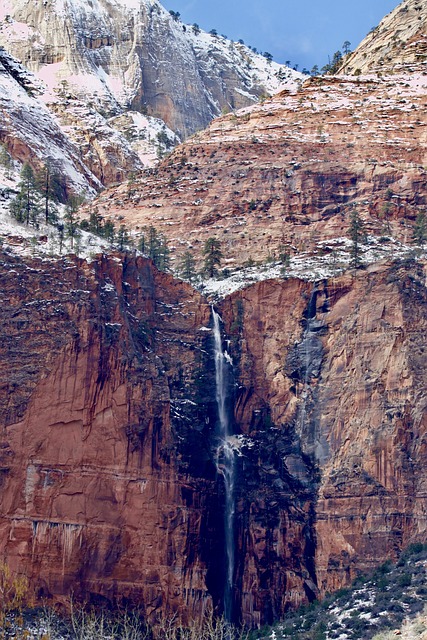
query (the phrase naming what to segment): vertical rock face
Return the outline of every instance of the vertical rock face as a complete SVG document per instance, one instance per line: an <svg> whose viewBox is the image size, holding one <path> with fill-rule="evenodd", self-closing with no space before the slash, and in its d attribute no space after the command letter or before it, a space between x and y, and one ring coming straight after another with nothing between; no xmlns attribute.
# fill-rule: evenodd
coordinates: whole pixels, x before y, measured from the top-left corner
<svg viewBox="0 0 427 640"><path fill-rule="evenodd" d="M214 37L175 20L156 0L145 0L137 3L120 0L94 0L90 3L79 0L36 2L30 4L23 0L9 0L1 13L0 43L46 80L50 87L63 81L84 99L97 103L112 116L124 110L145 111L160 118L180 136L185 137L206 126L225 107L238 108L253 103L261 93L276 90L284 79L293 84L301 75L255 54L248 48L228 41L223 37Z"/></svg>
<svg viewBox="0 0 427 640"><path fill-rule="evenodd" d="M228 318L232 349L239 374L235 409L236 429L245 435L237 436L242 492L237 496L239 561L238 584L243 620L252 625L279 617L288 606L343 586L360 571L365 571L396 554L411 541L426 539L425 488L426 423L425 370L422 364L426 316L425 269L411 262L344 278L313 288L296 281L263 283L233 296L224 303L224 316Z"/></svg>
<svg viewBox="0 0 427 640"><path fill-rule="evenodd" d="M329 444L329 455L323 467L317 510L317 532L318 544L316 564L321 592L332 589L354 574L355 570L369 568L388 555L392 556L414 539L425 540L426 532L426 429L427 425L425 353L426 307L425 269L418 265L398 265L350 283L349 278L331 289L331 310L327 317L329 333L325 344L328 356L322 368L319 401L319 424L321 434Z"/></svg>
<svg viewBox="0 0 427 640"><path fill-rule="evenodd" d="M235 401L236 430L241 433L237 436L236 449L240 480L236 498L237 528L236 538L238 551L236 585L238 604L245 624L258 625L278 618L289 607L315 597L314 544L314 508L316 487L314 461L303 451L301 437L296 420L298 402L291 390L293 383L285 373L285 356L301 338L301 321L310 296L311 285L297 281L290 281L285 284L277 282L264 282L235 296L224 303L224 317L229 319L228 331L231 337L231 351L235 363L238 382Z"/></svg>
<svg viewBox="0 0 427 640"><path fill-rule="evenodd" d="M88 598L127 599L141 603L146 614L153 619L165 612L197 616L220 588L212 558L218 558L215 512L215 474L208 442L214 424L211 398L204 381L210 375L201 368L211 333L199 330L209 322L210 310L186 285L154 272L146 260L117 261L113 258L89 266L79 261L54 264L42 270L41 265L2 260L2 326L1 445L0 532L2 557L30 576L40 595L61 597L73 592Z"/></svg>
<svg viewBox="0 0 427 640"><path fill-rule="evenodd" d="M221 611L225 586L224 487L216 468L217 415L210 307L191 287L153 269L146 259L103 257L89 265L82 261L23 262L3 253L0 275L2 348L0 352L0 556L30 577L39 596L66 599L71 591L93 601L136 601L151 621L176 613L183 621L200 616L209 604ZM266 281L229 296L220 306L234 370L230 442L236 460L234 616L252 627L282 616L286 609L347 583L352 576L396 554L406 543L425 538L426 375L423 367L427 304L424 266L411 262L376 268L315 285L297 280Z"/></svg>
<svg viewBox="0 0 427 640"><path fill-rule="evenodd" d="M210 306L189 286L155 270L149 261L125 256L102 257L90 264L79 260L24 261L3 252L0 262L0 558L29 576L39 596L65 600L72 591L88 600L137 603L151 622L175 614L185 622L201 616L209 605L222 612L226 579L224 512L226 497L217 457L217 414ZM396 555L404 545L426 537L426 406L425 337L427 329L426 266L410 260L374 267L315 284L294 279L264 281L228 297L219 306L235 376L229 393L231 435L225 434L235 456L233 612L247 626L261 625L281 616L287 609L347 583L355 574ZM405 242L412 221L425 204L425 137L421 115L425 99L424 76L416 71L382 79L313 79L296 95L283 93L266 105L218 120L205 135L183 147L126 200L130 220L139 226L158 220L185 247L195 228L203 229L196 243L222 228L231 259L259 258L293 241L315 248L319 237L333 239L346 232L346 214L358 201L372 230L379 234L385 225ZM2 6L2 29L19 54L20 40L9 37L21 25L32 43L28 65L53 73L70 72L81 92L97 68L96 108L103 104L110 115L147 105L184 133L211 116L221 98L240 107L209 66L221 50L196 41L153 0L142 1L135 12L109 0L30 3L10 0ZM12 76L20 88L16 121L35 106L22 68L0 66L0 87L6 95ZM124 189L104 195L105 210L123 215ZM169 74L172 61L188 69L185 76ZM150 67L141 64L152 51L156 62ZM420 4L409 1L412 19ZM176 59L172 36L181 42ZM87 188L97 179L85 172ZM2 130L2 139L18 140ZM234 82L230 66L223 73ZM66 151L73 164L74 149Z"/></svg>

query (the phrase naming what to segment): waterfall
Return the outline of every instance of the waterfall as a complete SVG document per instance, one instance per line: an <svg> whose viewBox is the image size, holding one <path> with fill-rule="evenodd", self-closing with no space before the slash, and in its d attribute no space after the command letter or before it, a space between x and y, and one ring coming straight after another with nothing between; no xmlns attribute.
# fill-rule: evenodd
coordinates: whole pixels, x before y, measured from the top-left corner
<svg viewBox="0 0 427 640"><path fill-rule="evenodd" d="M225 499L224 524L226 563L226 575L224 593L224 616L226 621L232 621L233 609L233 591L235 558L234 539L234 525L235 505L234 494L235 472L235 459L233 449L230 442L231 431L227 405L228 373L231 362L228 353L223 351L220 325L221 319L212 306L215 365L216 395L219 423L219 444L216 461L217 471L224 477Z"/></svg>

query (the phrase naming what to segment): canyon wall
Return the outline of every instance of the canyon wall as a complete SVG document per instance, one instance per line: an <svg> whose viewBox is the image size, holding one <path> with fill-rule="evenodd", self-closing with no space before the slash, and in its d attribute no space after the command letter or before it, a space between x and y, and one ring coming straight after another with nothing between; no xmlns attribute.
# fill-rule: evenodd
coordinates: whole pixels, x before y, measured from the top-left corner
<svg viewBox="0 0 427 640"><path fill-rule="evenodd" d="M65 602L71 592L88 600L138 603L151 622L175 614L184 621L200 616L210 606L222 611L225 573L223 480L215 465L218 437L210 306L188 285L156 271L147 259L114 256L89 263L79 260L24 261L3 253L0 266L2 296L0 414L0 558L29 576L38 596ZM425 267L411 260L357 272L315 285L294 279L265 281L227 297L220 305L227 348L233 360L234 382L231 386L236 474L235 546L236 550L234 616L252 627L280 617L286 609L348 583L350 577L396 555L408 542L425 538L426 374L423 366L426 325Z"/></svg>
<svg viewBox="0 0 427 640"><path fill-rule="evenodd" d="M283 91L264 103L217 119L204 131L181 145L153 171L142 174L131 187L123 184L100 195L95 204L101 213L118 221L121 215L135 229L152 224L172 242L178 256L189 249L197 261L202 265L204 243L210 236L220 240L224 255L223 266L233 268L248 262L278 258L285 248L294 258L344 247L351 213L356 209L364 221L367 233L408 243L411 239L414 221L426 207L426 92L425 69L378 77L316 77L308 79L297 92Z"/></svg>
<svg viewBox="0 0 427 640"><path fill-rule="evenodd" d="M242 565L242 610L245 617L248 593L263 600L264 615L274 617L303 596L309 599L345 585L360 571L364 572L397 554L413 540L426 540L426 481L424 467L426 456L426 376L423 361L425 352L426 308L425 267L409 260L346 275L314 286L293 281L261 283L235 294L223 304L239 375L236 403L236 422L245 434L241 450L242 495L237 497L239 506L238 527L244 541L249 541L240 558ZM250 491L252 478L257 487Z"/></svg>
<svg viewBox="0 0 427 640"><path fill-rule="evenodd" d="M210 309L188 285L153 271L148 260L102 259L90 266L79 260L27 264L4 256L1 264L3 301L2 311L1 416L1 557L29 576L40 597L66 598L71 593L96 602L102 599L139 602L148 617L178 611L191 616L200 615L208 597L207 574L211 580L211 595L220 591L222 580L215 575L222 570L214 558L219 555L223 528L215 522L215 472L207 445L209 430L214 428L212 398L198 393L205 374L201 365L208 350L205 325L209 323Z"/></svg>

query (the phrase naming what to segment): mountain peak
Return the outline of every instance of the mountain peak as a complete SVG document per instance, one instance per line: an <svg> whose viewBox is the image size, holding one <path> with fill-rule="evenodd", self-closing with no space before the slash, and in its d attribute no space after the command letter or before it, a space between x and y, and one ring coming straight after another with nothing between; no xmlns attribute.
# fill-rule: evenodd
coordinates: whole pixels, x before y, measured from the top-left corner
<svg viewBox="0 0 427 640"><path fill-rule="evenodd" d="M402 71L421 70L425 70L427 61L427 4L421 0L404 0L399 6L385 17L377 27L373 28L359 46L345 61L340 72L346 74L364 74L373 73L384 74Z"/></svg>
<svg viewBox="0 0 427 640"><path fill-rule="evenodd" d="M156 0L94 0L90 3L79 0L47 0L29 5L21 0L8 0L0 12L0 44L29 67L31 71L42 76L52 89L65 82L79 97L101 103L100 107L111 116L130 109L160 118L182 139L204 127L224 109L240 108L256 102L261 95L275 93L283 83L293 83L302 78L301 74L267 59L245 46L213 33L209 34L181 22L177 16L172 15Z"/></svg>

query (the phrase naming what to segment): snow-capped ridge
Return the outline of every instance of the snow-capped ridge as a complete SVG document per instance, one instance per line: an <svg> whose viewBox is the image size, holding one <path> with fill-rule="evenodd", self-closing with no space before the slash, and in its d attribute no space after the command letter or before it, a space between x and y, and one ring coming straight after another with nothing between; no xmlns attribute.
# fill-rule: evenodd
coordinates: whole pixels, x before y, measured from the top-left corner
<svg viewBox="0 0 427 640"><path fill-rule="evenodd" d="M184 137L205 126L225 108L239 108L257 100L260 95L275 93L283 81L293 84L303 76L254 52L250 48L185 24L175 18L156 0L94 0L90 4L79 0L50 0L37 10L32 10L21 0L9 0L9 11L0 24L0 43L16 56L27 61L30 69L42 77L51 90L65 84L82 99L94 101L100 100L111 114L131 108L162 118L173 131Z"/></svg>
<svg viewBox="0 0 427 640"><path fill-rule="evenodd" d="M295 88L302 79L302 75L255 53L247 46L184 24L155 0L46 0L42 3L29 3L25 0L5 0L0 10L0 64L3 56L3 81L0 97L7 123L1 138L15 158L23 162L31 158L42 159L47 148L54 162L60 162L61 151L56 149L56 139L75 158L71 161L64 159L59 163L71 175L67 178L71 189L86 192L123 181L128 174L153 165L175 145L196 131L202 130L215 116L255 104L261 96L272 94L282 87ZM12 78L24 91L26 95L9 86ZM26 118L20 117L21 103L25 105ZM55 139L50 145L49 130Z"/></svg>

